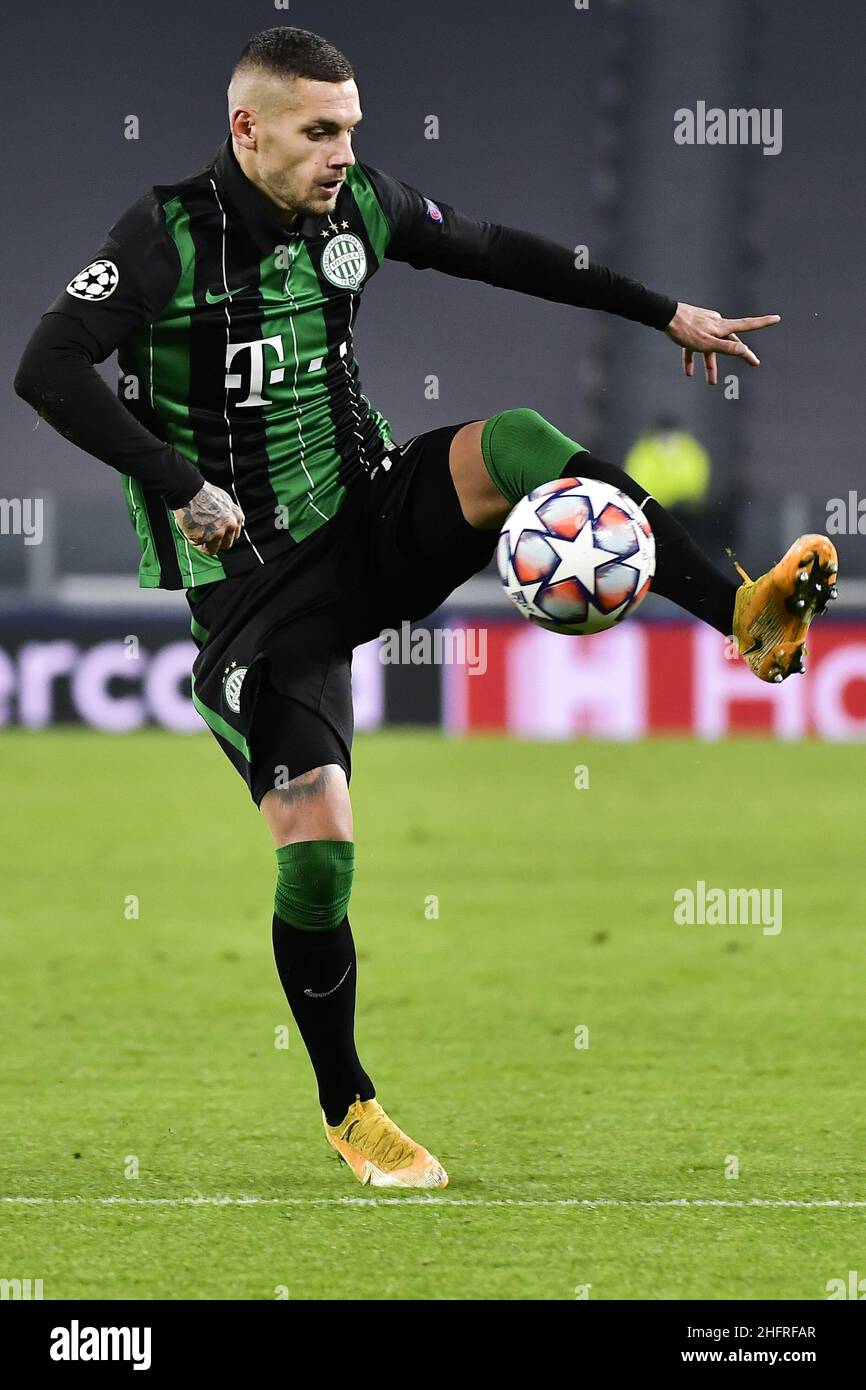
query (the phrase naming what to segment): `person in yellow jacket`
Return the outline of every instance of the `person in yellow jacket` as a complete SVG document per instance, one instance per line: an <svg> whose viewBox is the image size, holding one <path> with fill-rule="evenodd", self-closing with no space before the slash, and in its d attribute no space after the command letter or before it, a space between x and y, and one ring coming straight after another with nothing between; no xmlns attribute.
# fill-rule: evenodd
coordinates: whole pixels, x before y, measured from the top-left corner
<svg viewBox="0 0 866 1390"><path fill-rule="evenodd" d="M699 508L706 502L711 478L711 467L708 453L696 438L670 417L664 417L640 436L626 455L625 470L666 509L680 507Z"/></svg>

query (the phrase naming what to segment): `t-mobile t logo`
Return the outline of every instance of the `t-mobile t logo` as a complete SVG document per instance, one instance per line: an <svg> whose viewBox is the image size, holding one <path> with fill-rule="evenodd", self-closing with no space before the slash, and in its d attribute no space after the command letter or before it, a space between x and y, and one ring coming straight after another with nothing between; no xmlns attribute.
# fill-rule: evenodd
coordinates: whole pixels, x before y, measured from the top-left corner
<svg viewBox="0 0 866 1390"><path fill-rule="evenodd" d="M276 335L267 339L228 344L226 354L226 373L225 384L226 390L242 390L244 382L241 372L229 370L236 356L245 351L249 351L249 393L246 399L234 403L237 407L264 406L274 403L262 396L265 370L265 348L272 348L280 362L284 362L283 345L280 335ZM285 373L281 366L270 369L267 384L276 385L282 383Z"/></svg>

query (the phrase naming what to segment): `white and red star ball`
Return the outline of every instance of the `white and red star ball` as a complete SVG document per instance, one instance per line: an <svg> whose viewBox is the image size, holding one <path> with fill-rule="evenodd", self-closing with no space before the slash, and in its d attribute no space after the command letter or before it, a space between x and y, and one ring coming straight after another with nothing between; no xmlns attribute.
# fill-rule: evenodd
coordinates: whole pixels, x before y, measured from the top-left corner
<svg viewBox="0 0 866 1390"><path fill-rule="evenodd" d="M588 478L565 478L543 484L518 502L502 527L497 552L497 563L503 586L522 616L550 630L573 635L586 635L610 628L634 611L648 592L655 569L655 545L652 530L637 503L609 484Z"/></svg>

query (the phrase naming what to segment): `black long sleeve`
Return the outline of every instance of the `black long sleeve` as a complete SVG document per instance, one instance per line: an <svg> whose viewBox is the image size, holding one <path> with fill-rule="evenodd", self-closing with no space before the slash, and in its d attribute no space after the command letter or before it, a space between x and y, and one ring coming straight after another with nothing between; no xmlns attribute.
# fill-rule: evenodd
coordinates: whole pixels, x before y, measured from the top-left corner
<svg viewBox="0 0 866 1390"><path fill-rule="evenodd" d="M469 278L565 304L601 310L662 330L668 325L677 309L677 301L595 262L577 269L573 251L544 236L495 223L473 220L445 202L434 202L415 188L365 163L362 167L375 192L391 231L385 255L419 269L433 268L458 277Z"/></svg>
<svg viewBox="0 0 866 1390"><path fill-rule="evenodd" d="M49 312L43 317L26 346L14 380L14 388L48 423L81 449L162 494L171 508L182 507L202 487L204 480L198 469L186 458L139 423L95 370L94 362L105 360L97 343L81 321L66 314Z"/></svg>
<svg viewBox="0 0 866 1390"><path fill-rule="evenodd" d="M26 346L14 380L14 389L54 428L80 448L163 496L171 508L183 506L205 482L197 467L160 437L161 423L143 400L135 402L135 413L114 395L95 369L134 334L157 320L176 287L181 271L177 250L167 231L161 204L152 189L132 206L110 230L92 262L74 277L43 315Z"/></svg>

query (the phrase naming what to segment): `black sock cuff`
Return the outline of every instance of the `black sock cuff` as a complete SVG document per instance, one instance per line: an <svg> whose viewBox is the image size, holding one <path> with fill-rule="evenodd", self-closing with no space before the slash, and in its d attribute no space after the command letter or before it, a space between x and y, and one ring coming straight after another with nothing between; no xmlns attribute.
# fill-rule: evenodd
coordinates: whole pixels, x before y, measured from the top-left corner
<svg viewBox="0 0 866 1390"><path fill-rule="evenodd" d="M307 953L318 950L333 949L334 943L352 932L347 914L336 927L319 929L302 929L286 922L275 913L272 920L272 937L275 948L279 944L280 949L288 955Z"/></svg>

